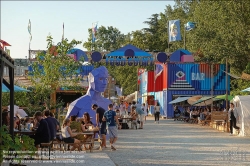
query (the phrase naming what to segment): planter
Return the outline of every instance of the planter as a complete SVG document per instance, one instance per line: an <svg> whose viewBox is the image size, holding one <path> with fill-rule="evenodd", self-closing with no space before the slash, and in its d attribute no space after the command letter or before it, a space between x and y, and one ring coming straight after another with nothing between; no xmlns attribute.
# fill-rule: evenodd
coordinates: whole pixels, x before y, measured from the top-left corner
<svg viewBox="0 0 250 166"><path fill-rule="evenodd" d="M28 165L20 164L20 165L15 163L9 163L9 166L26 166Z"/></svg>

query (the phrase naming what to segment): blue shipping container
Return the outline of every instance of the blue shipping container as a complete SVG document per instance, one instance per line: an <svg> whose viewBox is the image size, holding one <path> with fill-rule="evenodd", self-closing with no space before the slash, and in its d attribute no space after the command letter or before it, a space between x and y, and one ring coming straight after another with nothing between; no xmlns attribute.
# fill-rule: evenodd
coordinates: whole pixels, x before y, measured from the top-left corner
<svg viewBox="0 0 250 166"><path fill-rule="evenodd" d="M170 90L192 90L194 91L211 90L212 86L214 90L226 90L226 73L224 72L226 67L225 64L214 64L212 65L204 63L199 64L195 63L168 63L167 66L167 89ZM228 89L230 89L230 76L228 76Z"/></svg>

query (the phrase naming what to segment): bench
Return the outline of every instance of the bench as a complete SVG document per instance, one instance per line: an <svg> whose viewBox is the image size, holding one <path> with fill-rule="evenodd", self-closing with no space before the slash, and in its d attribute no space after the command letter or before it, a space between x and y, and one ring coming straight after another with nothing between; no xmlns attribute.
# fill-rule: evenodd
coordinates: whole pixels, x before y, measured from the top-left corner
<svg viewBox="0 0 250 166"><path fill-rule="evenodd" d="M220 126L224 127L223 128L223 131L224 133L226 128L227 130L227 122L228 116L227 112L215 111L213 111L211 115L212 127L216 126L214 127L219 130L220 130Z"/></svg>
<svg viewBox="0 0 250 166"><path fill-rule="evenodd" d="M41 159L42 161L43 157L42 153L43 149L47 149L48 147L49 153L49 159L50 161L50 156L51 152L50 154L52 148L53 142L53 141L48 142L50 143L42 143L40 144L41 152Z"/></svg>
<svg viewBox="0 0 250 166"><path fill-rule="evenodd" d="M200 120L200 125L205 126L206 125L210 125L211 119L211 115L207 115L205 119L204 120Z"/></svg>
<svg viewBox="0 0 250 166"><path fill-rule="evenodd" d="M103 139L101 138L94 138L94 142L99 142L99 147L96 149L102 150L102 143Z"/></svg>

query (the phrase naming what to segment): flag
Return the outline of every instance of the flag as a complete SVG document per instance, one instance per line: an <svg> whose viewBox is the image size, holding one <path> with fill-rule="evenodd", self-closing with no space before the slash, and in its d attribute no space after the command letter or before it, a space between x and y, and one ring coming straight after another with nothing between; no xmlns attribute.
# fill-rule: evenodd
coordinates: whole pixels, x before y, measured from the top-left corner
<svg viewBox="0 0 250 166"><path fill-rule="evenodd" d="M189 31L195 28L195 23L193 22L186 22L188 23L184 24L186 32L187 31Z"/></svg>
<svg viewBox="0 0 250 166"><path fill-rule="evenodd" d="M64 22L63 25L63 29L62 40L64 40Z"/></svg>
<svg viewBox="0 0 250 166"><path fill-rule="evenodd" d="M96 22L97 23L92 23L92 43L94 43L96 39L97 27L98 23Z"/></svg>
<svg viewBox="0 0 250 166"><path fill-rule="evenodd" d="M141 80L140 79L140 75L145 72L146 69L140 68L138 70L138 84L140 84Z"/></svg>
<svg viewBox="0 0 250 166"><path fill-rule="evenodd" d="M141 68L139 68L138 71L138 76L142 75L141 74L145 72L145 69Z"/></svg>
<svg viewBox="0 0 250 166"><path fill-rule="evenodd" d="M163 68L162 64L156 64L155 71L155 80L156 80L158 76L162 73L163 69Z"/></svg>
<svg viewBox="0 0 250 166"><path fill-rule="evenodd" d="M168 27L169 31L169 42L176 41L177 41L181 40L180 25L180 20L170 20L169 23L169 29Z"/></svg>
<svg viewBox="0 0 250 166"><path fill-rule="evenodd" d="M236 79L242 78L241 77L234 75L230 73L227 73L226 71L222 71L224 72L230 76Z"/></svg>
<svg viewBox="0 0 250 166"><path fill-rule="evenodd" d="M118 96L122 96L122 88L116 87L117 94Z"/></svg>
<svg viewBox="0 0 250 166"><path fill-rule="evenodd" d="M30 42L32 40L31 27L31 22L29 18L28 29L28 31L30 35Z"/></svg>

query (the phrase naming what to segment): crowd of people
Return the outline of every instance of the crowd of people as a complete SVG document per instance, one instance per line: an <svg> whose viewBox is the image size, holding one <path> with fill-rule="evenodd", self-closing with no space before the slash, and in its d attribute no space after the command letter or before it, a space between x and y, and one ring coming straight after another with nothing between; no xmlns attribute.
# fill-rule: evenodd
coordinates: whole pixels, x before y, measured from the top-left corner
<svg viewBox="0 0 250 166"><path fill-rule="evenodd" d="M73 144L72 148L70 150L72 151L76 149L81 150L87 150L91 147L87 147L84 143L84 147L79 146L80 142L89 140L92 136L81 134L77 134L75 133L83 132L87 130L98 130L100 135L102 139L102 148L107 148L106 141L106 134L109 134L111 150L116 150L115 142L117 141L118 136L117 129L121 129L122 118L126 116L132 117L131 118L132 127L137 129L137 125L139 122L139 129L142 129L149 111L148 112L148 107L144 102L142 105L134 101L126 105L124 101L121 101L120 105L115 103L108 106L108 108L104 108L100 107L96 104L92 104L92 110L96 112L96 117L90 117L89 113L87 112L84 113L83 117L71 116L67 119L64 119L62 124L60 125L58 120L54 116L54 115L50 110L46 109L42 112L39 111L35 113L33 117L27 117L20 119L18 116L14 118L14 130L19 130L24 129L35 130L35 134L30 136L30 137L34 139L35 145L38 148L41 143L47 143L51 141L62 141ZM2 113L2 124L7 126L9 129L10 123L10 116L8 110L4 110ZM158 103L155 107L155 122L159 123L160 106ZM96 126L92 123L91 118L95 118L96 122ZM56 134L60 132L62 133L60 135Z"/></svg>

